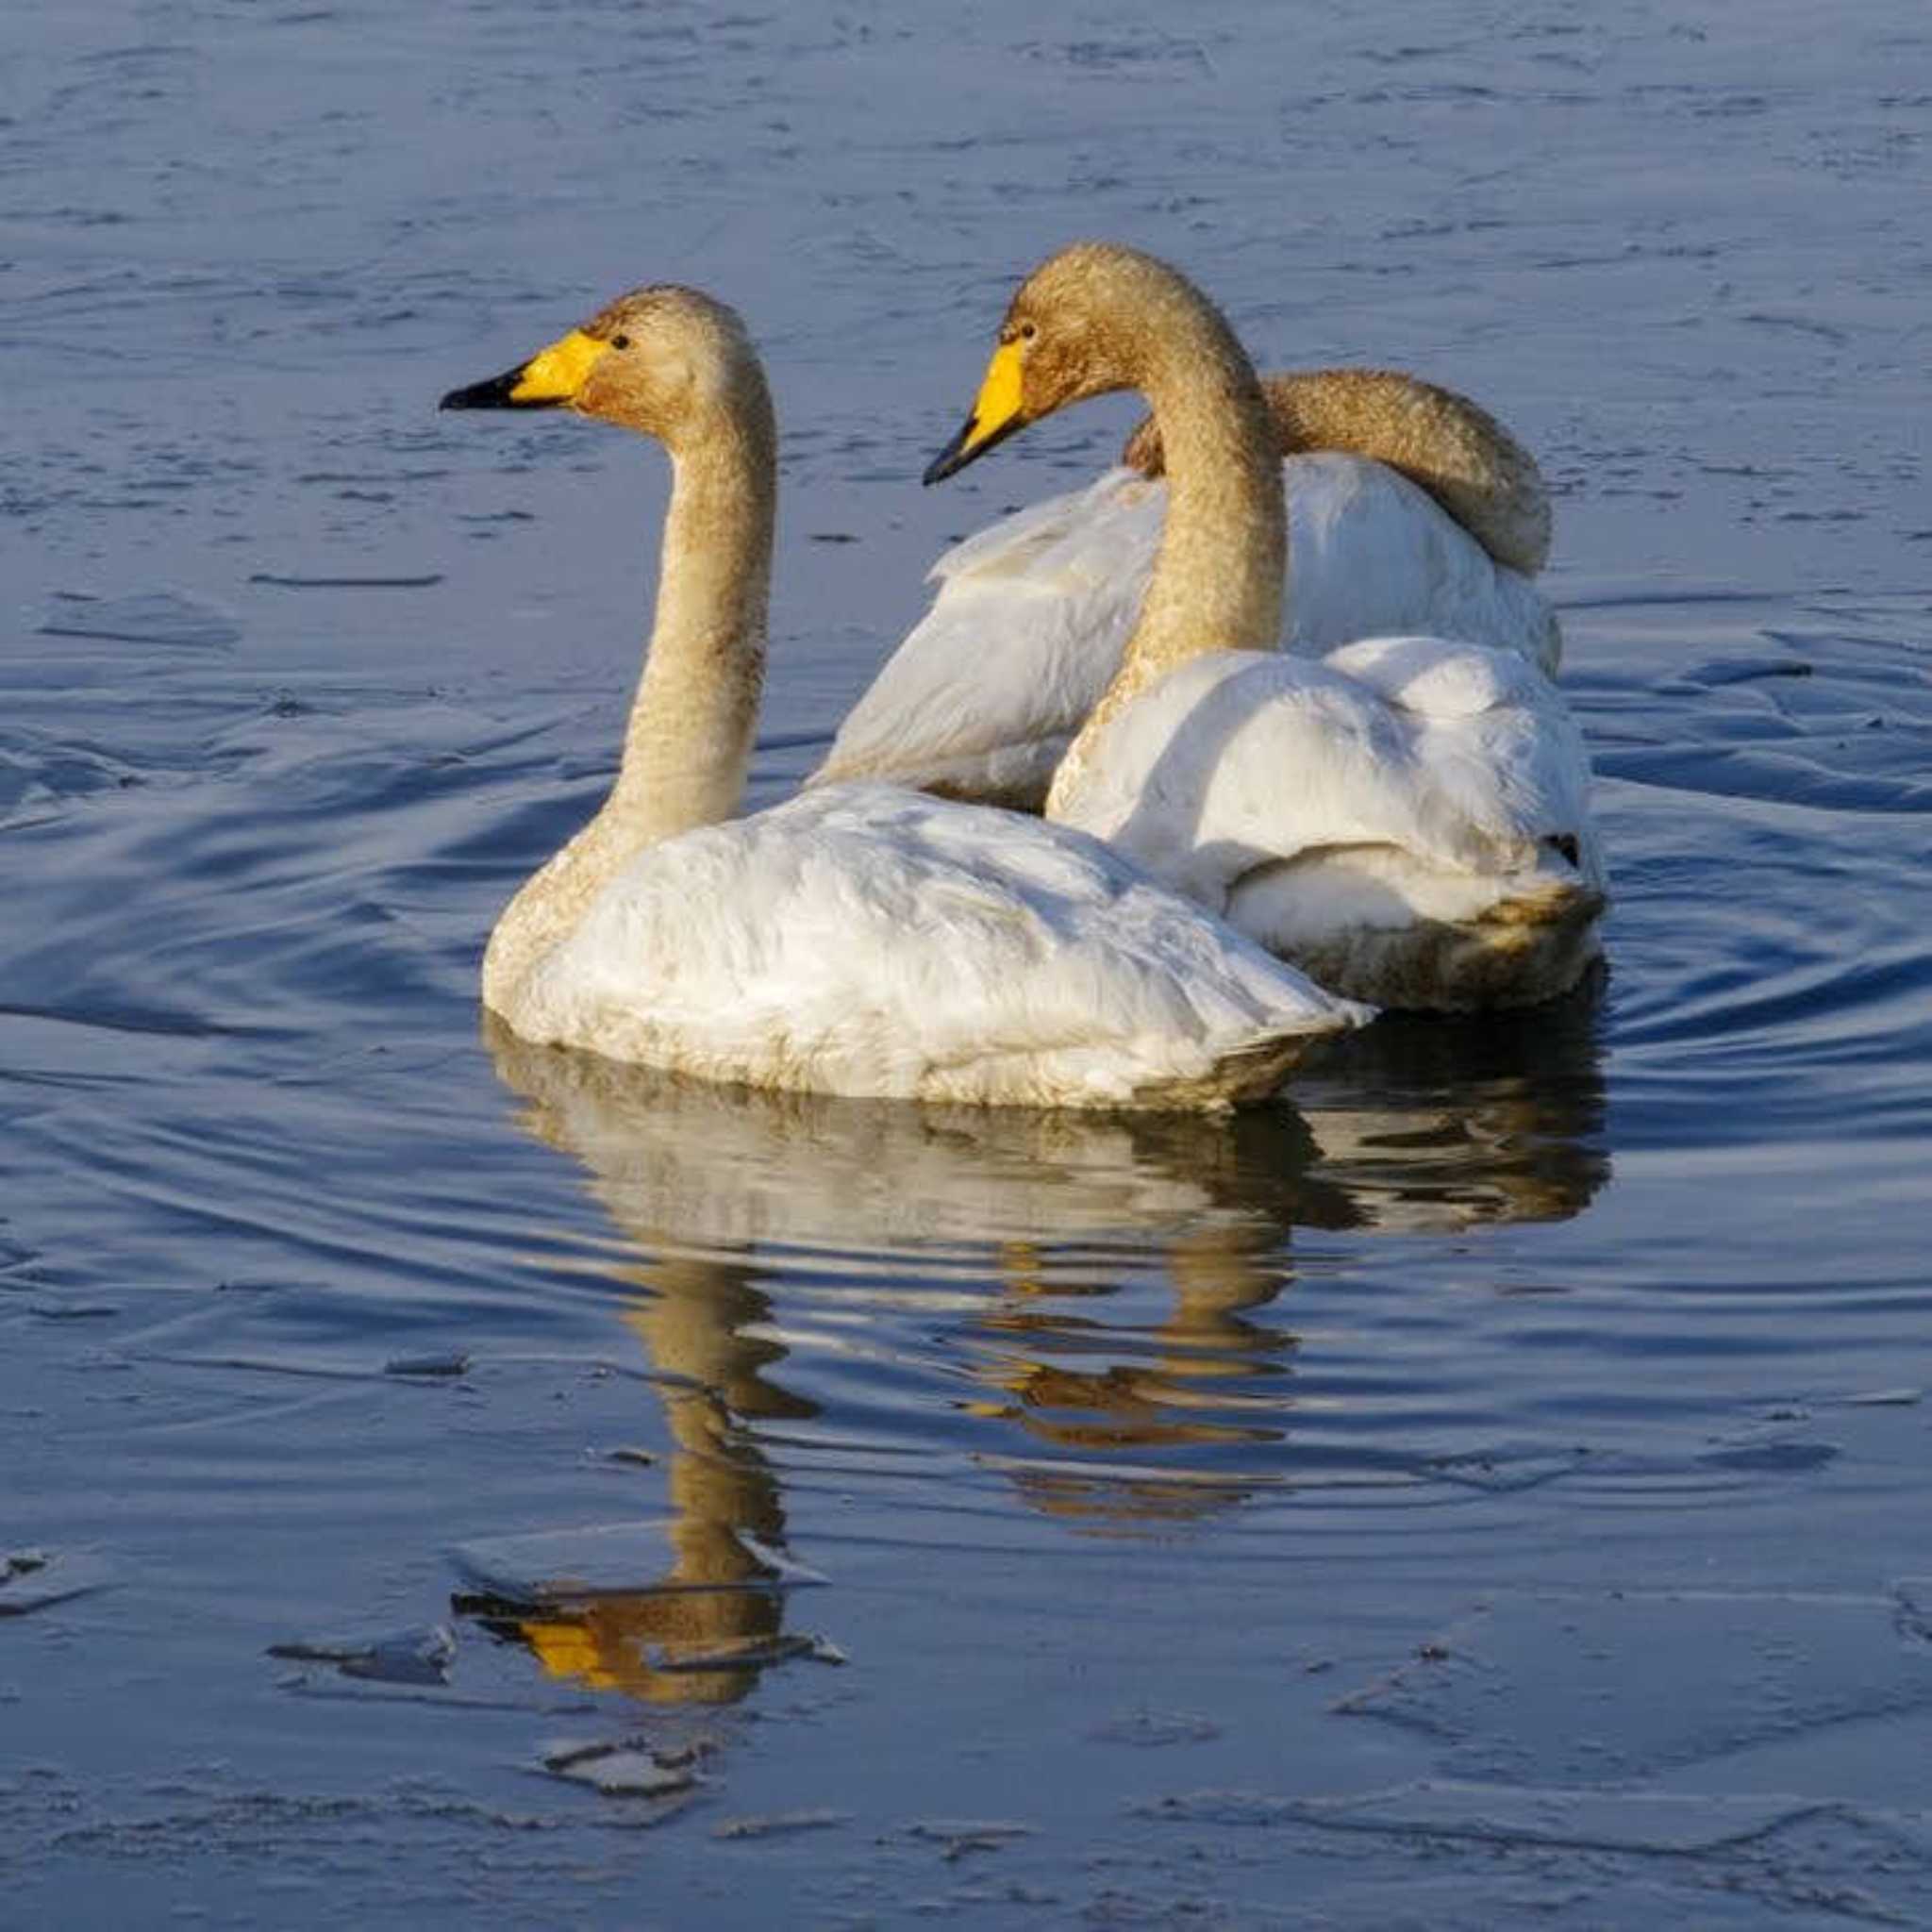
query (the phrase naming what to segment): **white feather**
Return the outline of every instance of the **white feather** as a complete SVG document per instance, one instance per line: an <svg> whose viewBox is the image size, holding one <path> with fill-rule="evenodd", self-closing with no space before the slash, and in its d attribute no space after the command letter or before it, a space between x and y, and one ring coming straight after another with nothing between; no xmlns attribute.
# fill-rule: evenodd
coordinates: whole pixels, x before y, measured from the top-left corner
<svg viewBox="0 0 1932 1932"><path fill-rule="evenodd" d="M940 586L932 605L847 716L812 783L867 775L1037 809L1066 745L1113 676L1150 576L1167 506L1167 485L1116 467L1086 489L1032 505L981 530L943 554L929 575ZM1291 565L1282 642L1288 651L1312 657L1360 637L1422 632L1496 644L1555 670L1560 637L1549 608L1528 578L1500 564L1424 491L1382 463L1326 452L1293 456L1285 461Z"/></svg>
<svg viewBox="0 0 1932 1932"><path fill-rule="evenodd" d="M1305 1041L1361 1024L1369 1010L1325 995L1308 980L1084 834L1014 813L948 803L893 787L857 785L824 789L748 819L700 827L646 848L605 886L575 928L524 979L505 1017L523 1038L750 1085L868 1096L1093 1107L1222 1105L1273 1086Z"/></svg>
<svg viewBox="0 0 1932 1932"><path fill-rule="evenodd" d="M1181 665L1119 711L1054 807L1056 819L1092 833L1275 950L1301 960L1327 982L1403 1004L1460 1006L1557 991L1594 946L1593 934L1562 934L1548 985L1535 974L1499 995L1485 963L1470 987L1457 983L1439 926L1468 928L1512 908L1548 907L1553 924L1575 924L1601 900L1606 873L1590 816L1588 754L1561 696L1541 673L1514 653L1424 636L1363 640L1312 662L1269 653L1210 651Z"/></svg>

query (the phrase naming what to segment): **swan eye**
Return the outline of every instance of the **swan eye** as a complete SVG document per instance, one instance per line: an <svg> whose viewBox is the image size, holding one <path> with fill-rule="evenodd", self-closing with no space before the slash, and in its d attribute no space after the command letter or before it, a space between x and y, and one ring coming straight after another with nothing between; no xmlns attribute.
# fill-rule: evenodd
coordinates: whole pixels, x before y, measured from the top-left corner
<svg viewBox="0 0 1932 1932"><path fill-rule="evenodd" d="M611 338L610 344L612 348L621 351L628 349L630 345L630 338L625 334L619 334Z"/></svg>

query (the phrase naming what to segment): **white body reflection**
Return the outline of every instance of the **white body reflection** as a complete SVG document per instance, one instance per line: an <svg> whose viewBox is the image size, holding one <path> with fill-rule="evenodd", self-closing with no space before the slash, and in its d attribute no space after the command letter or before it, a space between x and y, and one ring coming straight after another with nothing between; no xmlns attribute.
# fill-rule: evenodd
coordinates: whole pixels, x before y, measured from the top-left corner
<svg viewBox="0 0 1932 1932"><path fill-rule="evenodd" d="M903 1417L911 1388L921 1445L1001 1469L1031 1506L1089 1526L1124 1528L1223 1508L1272 1476L1255 1473L1294 1426L1297 1337L1291 1323L1260 1313L1292 1286L1294 1227L1424 1236L1577 1214L1607 1178L1592 1001L1539 1009L1532 1025L1380 1024L1329 1054L1297 1089L1301 1104L1229 1118L1074 1115L873 1102L725 1089L529 1043L491 1025L488 1043L532 1134L576 1158L630 1252L608 1264L630 1298L621 1315L660 1377L673 1441L663 1572L575 1603L544 1593L495 1614L557 1673L656 1702L724 1702L745 1694L764 1664L798 1652L766 1557L786 1547L783 1467L858 1433L837 1391L875 1371ZM1160 1277L1158 1313L1147 1320L1149 1274Z"/></svg>

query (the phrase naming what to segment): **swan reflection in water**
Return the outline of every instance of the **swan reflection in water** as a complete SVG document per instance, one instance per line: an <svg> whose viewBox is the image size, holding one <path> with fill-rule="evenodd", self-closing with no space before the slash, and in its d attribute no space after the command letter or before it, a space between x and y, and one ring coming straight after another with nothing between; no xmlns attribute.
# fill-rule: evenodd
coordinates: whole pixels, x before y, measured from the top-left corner
<svg viewBox="0 0 1932 1932"><path fill-rule="evenodd" d="M486 1020L486 1039L529 1132L583 1163L592 1191L637 1255L609 1270L628 1293L622 1314L655 1373L673 1441L661 1560L634 1586L480 1604L493 1628L527 1642L550 1673L659 1704L725 1704L746 1695L763 1668L811 1644L785 1631L783 1457L807 1442L787 1431L820 1417L820 1404L775 1378L783 1363L880 1362L897 1386L933 1385L931 1444L954 1448L967 1418L974 1466L999 1468L1031 1507L1091 1529L1127 1531L1224 1509L1257 1487L1255 1447L1289 1434L1297 1336L1263 1311L1292 1282L1291 1229L1434 1235L1578 1214L1608 1178L1595 992L1467 1025L1386 1020L1321 1055L1286 1105L1228 1117L1063 1114L946 1108L723 1089L525 1042ZM908 1316L920 1322L917 1355L891 1352ZM1146 1296L1123 1291L1158 1280L1161 1312L1146 1322Z"/></svg>
<svg viewBox="0 0 1932 1932"><path fill-rule="evenodd" d="M818 1406L766 1379L761 1371L786 1351L760 1337L774 1311L758 1268L746 1260L664 1256L614 1269L613 1277L635 1291L620 1313L662 1377L658 1387L672 1441L661 1550L646 1587L582 1587L546 1580L532 1588L485 1591L458 1600L496 1632L527 1643L549 1674L659 1705L721 1705L741 1699L766 1666L816 1646L783 1635L785 1522L776 1474L757 1441L756 1426L814 1417Z"/></svg>

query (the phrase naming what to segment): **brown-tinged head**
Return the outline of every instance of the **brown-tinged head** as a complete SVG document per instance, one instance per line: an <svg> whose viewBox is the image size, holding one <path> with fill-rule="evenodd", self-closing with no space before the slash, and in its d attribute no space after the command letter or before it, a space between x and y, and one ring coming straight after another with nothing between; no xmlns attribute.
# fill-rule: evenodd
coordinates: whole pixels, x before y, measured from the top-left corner
<svg viewBox="0 0 1932 1932"><path fill-rule="evenodd" d="M975 404L963 427L924 474L927 485L950 476L1021 428L1072 403L1143 383L1147 355L1161 340L1163 321L1171 314L1214 311L1179 272L1156 258L1119 244L1086 241L1062 249L1032 272L1011 300Z"/></svg>
<svg viewBox="0 0 1932 1932"><path fill-rule="evenodd" d="M446 392L439 405L441 409L562 408L641 430L675 448L682 435L744 399L747 383L758 397L766 395L762 372L743 323L731 308L696 290L664 283L636 289L609 303L586 322L524 362L497 376Z"/></svg>

